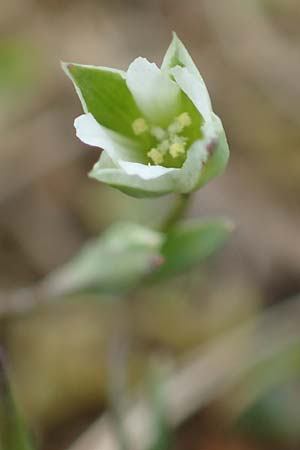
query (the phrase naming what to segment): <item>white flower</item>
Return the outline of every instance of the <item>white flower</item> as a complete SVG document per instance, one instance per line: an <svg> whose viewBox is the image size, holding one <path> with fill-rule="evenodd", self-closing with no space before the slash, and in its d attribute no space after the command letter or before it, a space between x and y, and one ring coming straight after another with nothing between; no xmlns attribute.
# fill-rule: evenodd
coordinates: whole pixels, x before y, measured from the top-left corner
<svg viewBox="0 0 300 450"><path fill-rule="evenodd" d="M221 121L213 112L209 95L202 77L184 46L174 33L172 42L164 58L161 68L141 57L133 61L126 72L109 68L63 63L63 68L72 81L79 96L85 113L75 120L76 133L80 140L89 145L104 149L100 158L90 173L91 177L117 188L131 195L139 197L163 195L170 192L187 193L196 190L225 169L228 160L229 151Z"/></svg>

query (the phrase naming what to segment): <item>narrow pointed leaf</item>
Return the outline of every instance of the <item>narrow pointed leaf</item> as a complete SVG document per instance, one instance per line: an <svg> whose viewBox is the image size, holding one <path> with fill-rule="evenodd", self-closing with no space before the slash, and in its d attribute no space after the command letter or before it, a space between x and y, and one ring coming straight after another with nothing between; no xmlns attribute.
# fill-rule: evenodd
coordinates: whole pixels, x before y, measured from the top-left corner
<svg viewBox="0 0 300 450"><path fill-rule="evenodd" d="M0 434L0 446L1 450L34 450L30 440L29 434L22 416L21 415L17 404L13 395L5 365L3 359L3 355L0 355Z"/></svg>
<svg viewBox="0 0 300 450"><path fill-rule="evenodd" d="M214 220L210 221L198 220L192 220L189 222L178 225L171 230L168 234L165 242L162 247L161 252L165 262L153 272L150 278L152 280L162 279L178 273L183 272L192 268L199 264L204 262L218 250L227 240L233 228L233 224L225 220Z"/></svg>

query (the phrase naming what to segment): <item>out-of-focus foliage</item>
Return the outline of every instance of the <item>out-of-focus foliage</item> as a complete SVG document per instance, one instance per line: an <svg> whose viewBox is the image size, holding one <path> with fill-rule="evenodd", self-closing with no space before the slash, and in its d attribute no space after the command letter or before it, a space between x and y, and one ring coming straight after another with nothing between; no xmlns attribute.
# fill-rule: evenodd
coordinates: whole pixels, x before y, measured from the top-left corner
<svg viewBox="0 0 300 450"><path fill-rule="evenodd" d="M41 82L41 74L38 65L40 58L38 49L30 42L26 42L20 39L0 39L0 94L2 102L2 107L9 111L13 108L19 108L21 100L29 101L33 93ZM4 115L0 108L0 120Z"/></svg>
<svg viewBox="0 0 300 450"><path fill-rule="evenodd" d="M274 355L257 364L249 371L245 377L242 376L233 401L231 396L227 404L233 418L234 425L237 429L245 431L250 434L268 441L286 443L297 444L300 439L300 393L300 350L298 341L279 351Z"/></svg>
<svg viewBox="0 0 300 450"><path fill-rule="evenodd" d="M150 446L147 450L169 450L172 448L173 438L171 429L167 419L165 407L165 400L162 386L165 381L166 376L163 372L155 363L148 365L148 371L146 375L146 396L152 416L153 429L152 438L152 442Z"/></svg>
<svg viewBox="0 0 300 450"><path fill-rule="evenodd" d="M297 382L288 382L280 384L267 390L251 405L247 409L239 419L238 424L240 429L257 438L263 438L264 440L278 443L279 441L283 445L288 442L298 444L300 439L300 405L300 398L299 393L300 385L299 378Z"/></svg>
<svg viewBox="0 0 300 450"><path fill-rule="evenodd" d="M103 235L88 242L84 246L72 260L48 275L41 285L42 288L49 297L56 297L84 292L111 293L122 295L142 281L151 282L167 278L196 267L199 263L203 263L223 245L233 228L232 224L228 221L223 220L205 221L194 220L184 224L178 225L165 235L161 232L156 231L131 223L122 223L111 226Z"/></svg>
<svg viewBox="0 0 300 450"><path fill-rule="evenodd" d="M0 354L1 361L0 362L0 450L33 450L33 447L30 441L29 433L23 417L20 412L14 396L2 357Z"/></svg>
<svg viewBox="0 0 300 450"><path fill-rule="evenodd" d="M202 262L203 263L219 249L225 242L233 229L233 225L229 221L223 220L195 220L189 222L177 225L169 232L161 250L164 261L153 273L150 277L151 280L163 279L175 274L183 272L193 268Z"/></svg>
<svg viewBox="0 0 300 450"><path fill-rule="evenodd" d="M163 234L132 223L120 223L112 226L102 235L86 244L71 261L48 276L43 284L49 296L61 296L75 293L92 291L100 293L109 292L119 294L125 294L127 290L134 286L152 270L160 256L160 250L163 240Z"/></svg>

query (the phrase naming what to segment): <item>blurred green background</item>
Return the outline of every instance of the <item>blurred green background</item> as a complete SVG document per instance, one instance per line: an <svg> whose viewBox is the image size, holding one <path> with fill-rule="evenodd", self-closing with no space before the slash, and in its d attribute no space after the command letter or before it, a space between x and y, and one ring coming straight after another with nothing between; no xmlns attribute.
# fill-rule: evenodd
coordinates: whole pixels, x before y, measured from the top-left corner
<svg viewBox="0 0 300 450"><path fill-rule="evenodd" d="M106 344L116 308L114 300L83 295L66 302L51 303L22 314L6 314L5 306L20 288L33 285L69 259L89 237L95 236L116 220L126 218L151 226L159 224L172 199L136 200L89 179L86 174L98 157L98 151L83 145L75 136L72 120L81 113L81 107L70 83L60 68L60 60L124 68L139 54L159 64L171 39L172 30L176 31L191 53L209 88L216 113L222 118L231 149L231 160L227 172L195 195L189 212L190 216L227 216L236 223L236 231L227 246L205 266L165 283L142 290L132 313L137 344L131 352L130 369L132 381L139 377L145 353L157 352L174 358L217 336L221 338L233 327L263 310L300 292L300 57L300 4L298 0L225 0L85 0L2 0L0 4L0 274L0 340L8 358L17 397L28 423L33 428L40 450L64 449L107 405L107 384L104 359ZM178 434L178 449L227 449L238 450L274 448L295 449L300 445L300 421L292 425L299 394L299 351L292 358L292 383L270 381L254 403L243 398L250 391L249 380L242 380L234 392L237 405L228 405L228 399L223 398L191 421ZM227 425L228 412L231 408L234 419ZM264 370L260 367L251 380Z"/></svg>

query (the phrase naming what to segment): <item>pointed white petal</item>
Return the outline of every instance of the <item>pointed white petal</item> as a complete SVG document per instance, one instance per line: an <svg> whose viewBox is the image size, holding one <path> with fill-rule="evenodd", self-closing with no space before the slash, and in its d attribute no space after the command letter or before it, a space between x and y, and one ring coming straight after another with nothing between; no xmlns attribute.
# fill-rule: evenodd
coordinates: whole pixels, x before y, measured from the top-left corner
<svg viewBox="0 0 300 450"><path fill-rule="evenodd" d="M134 60L128 69L126 77L127 85L131 92L139 108L148 119L155 124L167 124L176 114L180 106L179 99L180 90L174 81L171 80L167 74L163 73L154 63L150 63L147 59L141 57Z"/></svg>
<svg viewBox="0 0 300 450"><path fill-rule="evenodd" d="M209 95L205 84L202 79L197 77L191 73L184 67L177 66L170 70L170 72L174 77L177 83L182 90L189 98L194 104L198 110L201 114L205 121L210 121L212 117L212 107Z"/></svg>
<svg viewBox="0 0 300 450"><path fill-rule="evenodd" d="M197 140L192 144L187 153L187 157L182 167L177 175L176 191L182 193L187 193L195 190L199 182L204 165L208 158L209 154L204 141L202 140Z"/></svg>
<svg viewBox="0 0 300 450"><path fill-rule="evenodd" d="M175 174L180 170L174 169L169 170L163 174L154 178L144 179L140 175L126 173L124 169L115 167L113 168L113 162L103 153L98 161L94 166L89 175L90 177L108 184L119 189L124 192L132 196L139 197L152 197L164 195L170 192L174 192L174 188L177 180Z"/></svg>
<svg viewBox="0 0 300 450"><path fill-rule="evenodd" d="M97 164L98 168L105 169L115 169L118 167L109 156L106 151L102 151L102 152L99 159L95 165L94 168Z"/></svg>
<svg viewBox="0 0 300 450"><path fill-rule="evenodd" d="M226 166L228 159L229 152L224 131L221 123L217 116L213 116L217 132L217 137L216 146L212 152L208 145L209 140L207 136L203 139L195 141L188 150L186 160L181 169L166 168L159 166L147 166L143 164L133 163L126 161L119 161L119 165L114 163L110 157L103 151L100 159L95 165L90 174L91 177L115 187L132 196L139 197L151 197L158 196L173 192L182 193L186 193L194 191L222 172Z"/></svg>
<svg viewBox="0 0 300 450"><path fill-rule="evenodd" d="M145 180L149 180L157 178L162 176L169 172L174 171L178 171L179 169L172 168L168 168L158 165L147 165L138 163L123 161L119 161L119 166L129 175L137 175L141 178Z"/></svg>
<svg viewBox="0 0 300 450"><path fill-rule="evenodd" d="M117 163L118 159L126 159L129 161L135 161L144 162L145 158L137 143L123 136L104 127L97 122L91 113L88 113L80 116L74 120L74 124L77 137L83 142L89 145L101 148L105 150L113 161Z"/></svg>
<svg viewBox="0 0 300 450"><path fill-rule="evenodd" d="M178 175L177 187L179 192L190 192L200 188L206 184L212 179L221 174L224 170L228 162L229 156L229 150L224 130L220 119L215 115L213 115L212 124L213 128L213 132L209 131L210 134L204 135L203 139L194 142L188 151L187 158Z"/></svg>
<svg viewBox="0 0 300 450"><path fill-rule="evenodd" d="M215 134L210 133L210 136L205 138L206 146L208 150L209 156L205 164L200 178L197 187L198 188L204 185L209 181L222 173L225 169L227 165L229 158L229 149L226 137L221 120L214 113L213 118L213 133Z"/></svg>
<svg viewBox="0 0 300 450"><path fill-rule="evenodd" d="M190 72L196 76L202 78L198 70L189 53L177 35L173 31L173 38L171 43L165 55L162 63L161 70L168 72L172 68L176 66L182 66L187 68Z"/></svg>

